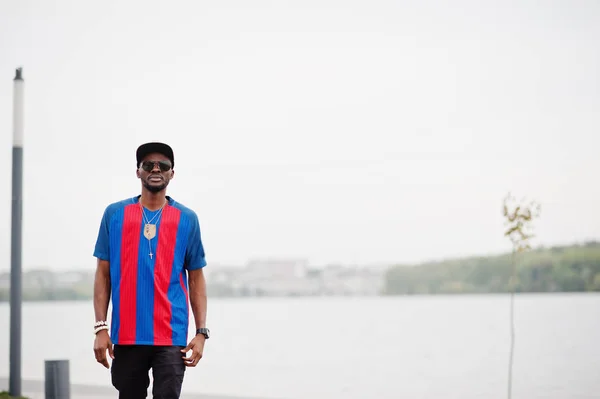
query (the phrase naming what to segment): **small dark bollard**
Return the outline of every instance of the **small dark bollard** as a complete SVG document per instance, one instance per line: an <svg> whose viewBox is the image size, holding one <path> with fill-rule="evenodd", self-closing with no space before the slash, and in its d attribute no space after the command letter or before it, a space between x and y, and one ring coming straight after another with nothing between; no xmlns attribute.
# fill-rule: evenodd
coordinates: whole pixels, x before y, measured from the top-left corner
<svg viewBox="0 0 600 399"><path fill-rule="evenodd" d="M69 364L69 360L45 360L45 399L70 399L70 387Z"/></svg>

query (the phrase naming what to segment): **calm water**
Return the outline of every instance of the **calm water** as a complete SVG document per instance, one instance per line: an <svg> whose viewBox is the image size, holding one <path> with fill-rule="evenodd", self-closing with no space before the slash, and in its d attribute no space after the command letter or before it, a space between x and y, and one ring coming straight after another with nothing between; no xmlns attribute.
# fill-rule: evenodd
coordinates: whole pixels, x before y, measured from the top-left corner
<svg viewBox="0 0 600 399"><path fill-rule="evenodd" d="M209 326L213 334L207 345L201 365L187 372L183 391L292 399L413 398L505 399L509 342L508 315L509 305L508 296L450 296L445 297L265 299L212 299L209 306ZM514 372L514 399L567 399L600 398L600 295L533 295L516 297L517 336ZM68 358L71 362L71 382L109 385L109 372L95 362L92 351L93 337L91 330L93 315L91 302L24 303L23 378L42 379L44 359ZM0 375L8 376L8 349L9 335L7 327L0 329ZM0 325L9 326L9 309L7 304L0 304Z"/></svg>

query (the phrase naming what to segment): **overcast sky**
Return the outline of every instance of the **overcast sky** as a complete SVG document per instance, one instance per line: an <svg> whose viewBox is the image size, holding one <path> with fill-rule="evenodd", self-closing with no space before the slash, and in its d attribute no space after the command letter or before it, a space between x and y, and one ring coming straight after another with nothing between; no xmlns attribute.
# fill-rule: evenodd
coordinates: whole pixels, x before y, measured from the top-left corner
<svg viewBox="0 0 600 399"><path fill-rule="evenodd" d="M509 242L503 235L502 200L507 191L539 201L543 205L535 245L566 244L600 238L600 156L600 3L596 1L394 1L390 0L214 1L170 1L112 0L101 2L27 0L0 2L0 132L0 164L5 171L0 191L0 270L10 269L10 212L12 125L12 87L15 68L22 66L25 80L24 270L45 266L53 269L94 268L93 250L102 212L109 203L139 194L140 184L135 175L135 148L144 141L161 140L172 144L176 158L175 176L167 193L199 214L208 264L243 265L248 259L264 257L302 257L315 266L335 262L347 264L400 263L509 250Z"/></svg>

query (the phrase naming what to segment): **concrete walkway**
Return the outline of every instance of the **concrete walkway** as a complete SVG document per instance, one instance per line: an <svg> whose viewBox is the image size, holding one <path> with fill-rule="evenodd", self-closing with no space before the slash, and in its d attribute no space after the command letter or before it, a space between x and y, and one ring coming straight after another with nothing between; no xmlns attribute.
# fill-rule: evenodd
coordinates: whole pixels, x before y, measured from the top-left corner
<svg viewBox="0 0 600 399"><path fill-rule="evenodd" d="M118 393L112 386L97 386L77 384L71 384L71 399L101 399L118 398ZM45 389L43 381L35 380L22 380L22 395L31 399L45 399ZM195 394L182 393L181 399L263 399L261 398L247 398L229 396L217 395ZM0 378L0 391L8 391L9 382L7 378ZM147 399L152 399L152 394L149 392Z"/></svg>

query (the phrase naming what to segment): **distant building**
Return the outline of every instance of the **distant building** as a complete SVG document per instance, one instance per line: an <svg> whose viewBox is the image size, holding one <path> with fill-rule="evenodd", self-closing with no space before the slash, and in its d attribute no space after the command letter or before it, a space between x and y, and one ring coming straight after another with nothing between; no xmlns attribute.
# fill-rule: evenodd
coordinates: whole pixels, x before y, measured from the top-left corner
<svg viewBox="0 0 600 399"><path fill-rule="evenodd" d="M306 259L267 258L250 260L244 267L235 267L224 265L212 264L206 270L208 296L215 297L263 296L326 296L379 295L383 289L385 269L373 267L351 267L339 265L330 265L323 267L311 267ZM87 268L74 271L54 272L49 270L37 269L26 271L23 276L23 289L26 297L34 299L60 299L91 298L93 292L94 270ZM0 300L7 301L10 287L10 272L0 273Z"/></svg>
<svg viewBox="0 0 600 399"><path fill-rule="evenodd" d="M265 278L290 279L296 279L305 278L308 270L308 260L284 259L259 259L249 261L246 266L246 272L259 279Z"/></svg>

